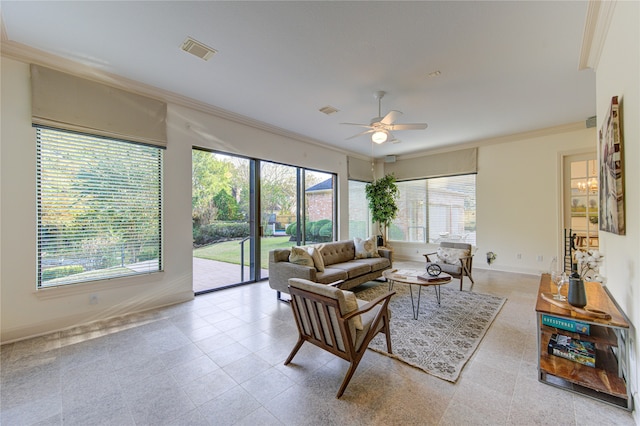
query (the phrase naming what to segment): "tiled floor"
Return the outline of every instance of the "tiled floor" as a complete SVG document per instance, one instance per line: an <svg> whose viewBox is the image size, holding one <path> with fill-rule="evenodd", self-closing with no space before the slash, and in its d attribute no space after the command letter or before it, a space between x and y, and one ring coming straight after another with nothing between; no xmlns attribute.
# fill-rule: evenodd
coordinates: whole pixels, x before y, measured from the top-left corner
<svg viewBox="0 0 640 426"><path fill-rule="evenodd" d="M334 399L348 363L306 344L289 367L282 364L297 339L289 305L276 301L275 294L265 282L202 295L191 302L2 346L1 351L1 425L7 425L205 425L334 425L446 425L451 424L526 425L531 424L634 425L629 412L537 382L536 366L536 333L534 307L538 277L477 270L475 290L509 298L457 384L450 384L380 354L368 351L341 400ZM395 262L398 267L412 267L411 263Z"/></svg>

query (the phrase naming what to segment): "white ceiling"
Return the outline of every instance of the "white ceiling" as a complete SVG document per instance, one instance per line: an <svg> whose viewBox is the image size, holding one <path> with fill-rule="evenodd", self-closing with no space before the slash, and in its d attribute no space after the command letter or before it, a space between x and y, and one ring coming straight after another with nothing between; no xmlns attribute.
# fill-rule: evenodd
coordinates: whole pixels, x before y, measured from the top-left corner
<svg viewBox="0 0 640 426"><path fill-rule="evenodd" d="M373 93L383 89L382 115L392 109L404 112L398 123L428 122L427 130L395 132L401 143L374 146L374 156L406 154L587 120L595 114L595 74L590 70L578 71L587 6L587 1L450 1L380 2L358 1L279 2L209 1L108 1L2 1L1 12L9 42L16 42L203 102L347 151L371 156L372 144L367 136L345 140L362 129L339 124L343 122L367 123L379 112ZM219 51L207 62L180 50L180 46L188 35ZM317 110L329 104L340 111L328 116ZM438 77L427 77L433 70L442 72Z"/></svg>

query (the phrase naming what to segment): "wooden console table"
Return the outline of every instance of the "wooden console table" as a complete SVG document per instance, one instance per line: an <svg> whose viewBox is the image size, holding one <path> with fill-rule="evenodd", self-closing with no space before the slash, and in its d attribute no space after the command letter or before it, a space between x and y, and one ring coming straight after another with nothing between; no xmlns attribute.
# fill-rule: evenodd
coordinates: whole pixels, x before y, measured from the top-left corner
<svg viewBox="0 0 640 426"><path fill-rule="evenodd" d="M591 397L628 410L633 410L633 401L626 379L629 373L629 323L626 317L618 308L606 289L600 283L585 282L588 305L584 309L608 313L611 317L606 319L583 312L578 312L560 307L546 300L542 295L556 292L555 285L551 283L550 274L542 274L536 306L538 330L538 377L539 381ZM548 354L547 346L553 333L559 333L575 339L594 343L596 351L596 366L592 367L553 355ZM543 315L582 322L589 325L590 331L589 335L575 333L543 324Z"/></svg>

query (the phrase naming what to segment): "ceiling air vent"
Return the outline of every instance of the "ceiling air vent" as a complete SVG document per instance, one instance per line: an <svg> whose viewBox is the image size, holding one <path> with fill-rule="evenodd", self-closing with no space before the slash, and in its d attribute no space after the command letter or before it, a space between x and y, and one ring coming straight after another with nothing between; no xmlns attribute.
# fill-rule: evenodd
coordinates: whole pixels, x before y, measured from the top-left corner
<svg viewBox="0 0 640 426"><path fill-rule="evenodd" d="M217 51L195 40L190 37L186 37L188 38L182 43L181 49L198 57L206 61L210 59Z"/></svg>
<svg viewBox="0 0 640 426"><path fill-rule="evenodd" d="M327 115L330 115L339 111L335 108L331 106L325 106L321 108L320 107L319 111Z"/></svg>

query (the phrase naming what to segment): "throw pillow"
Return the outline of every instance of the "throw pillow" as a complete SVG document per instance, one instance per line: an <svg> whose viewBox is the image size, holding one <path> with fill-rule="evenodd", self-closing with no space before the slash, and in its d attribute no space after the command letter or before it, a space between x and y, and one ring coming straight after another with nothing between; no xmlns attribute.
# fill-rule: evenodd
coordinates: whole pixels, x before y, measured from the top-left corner
<svg viewBox="0 0 640 426"><path fill-rule="evenodd" d="M315 267L318 272L324 272L325 268L324 261L322 256L320 252L321 246L320 247L310 246L311 247L307 247L307 251L311 256L313 260L314 264Z"/></svg>
<svg viewBox="0 0 640 426"><path fill-rule="evenodd" d="M354 311L358 309L357 299L354 293L350 291L342 290L345 299L346 305L346 312L343 312L343 315L347 314ZM363 330L363 325L362 320L360 314L351 319L357 330Z"/></svg>
<svg viewBox="0 0 640 426"><path fill-rule="evenodd" d="M358 237L354 238L355 254L355 258L358 259L380 257L378 253L377 246L377 238L374 236L364 240Z"/></svg>
<svg viewBox="0 0 640 426"><path fill-rule="evenodd" d="M314 261L312 257L306 249L302 247L292 246L291 251L289 258L289 262L295 264L312 267L314 267Z"/></svg>
<svg viewBox="0 0 640 426"><path fill-rule="evenodd" d="M450 264L458 264L460 257L469 256L469 251L464 249L450 248L443 248L441 247L437 249L437 256L440 262Z"/></svg>

